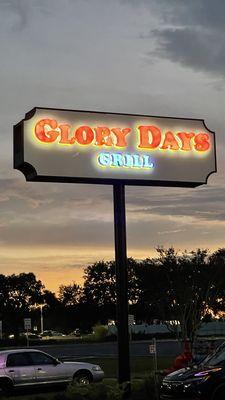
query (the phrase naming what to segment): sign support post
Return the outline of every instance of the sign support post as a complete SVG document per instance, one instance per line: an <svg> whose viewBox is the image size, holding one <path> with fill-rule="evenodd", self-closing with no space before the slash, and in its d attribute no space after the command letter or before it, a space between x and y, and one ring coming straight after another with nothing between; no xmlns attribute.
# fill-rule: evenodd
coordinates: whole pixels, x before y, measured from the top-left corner
<svg viewBox="0 0 225 400"><path fill-rule="evenodd" d="M128 394L130 391L130 367L129 344L128 315L128 287L127 264L126 234L125 196L125 184L113 184L114 210L114 223L115 245L116 282L117 306L117 321L118 343L118 379L119 383L128 382Z"/></svg>

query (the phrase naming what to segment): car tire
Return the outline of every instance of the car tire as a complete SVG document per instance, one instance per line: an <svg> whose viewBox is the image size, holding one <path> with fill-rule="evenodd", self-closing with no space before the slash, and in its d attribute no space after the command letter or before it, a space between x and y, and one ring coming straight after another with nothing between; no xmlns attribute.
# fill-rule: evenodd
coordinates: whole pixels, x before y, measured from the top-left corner
<svg viewBox="0 0 225 400"><path fill-rule="evenodd" d="M211 400L225 400L225 386L220 386L222 387L218 387L217 390L216 388L212 395Z"/></svg>
<svg viewBox="0 0 225 400"><path fill-rule="evenodd" d="M92 376L90 372L88 371L79 371L74 375L73 382L74 383L80 385L84 385L82 386L89 385L92 381Z"/></svg>
<svg viewBox="0 0 225 400"><path fill-rule="evenodd" d="M6 395L11 394L13 387L12 383L7 379L0 379L0 397L2 397Z"/></svg>

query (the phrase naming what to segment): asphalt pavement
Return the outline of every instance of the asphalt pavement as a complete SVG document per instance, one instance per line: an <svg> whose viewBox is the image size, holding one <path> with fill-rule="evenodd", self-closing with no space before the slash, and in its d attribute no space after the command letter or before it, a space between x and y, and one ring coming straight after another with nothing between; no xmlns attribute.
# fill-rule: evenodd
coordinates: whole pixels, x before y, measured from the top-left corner
<svg viewBox="0 0 225 400"><path fill-rule="evenodd" d="M73 358L106 357L117 357L117 342L104 342L102 343L84 343L64 344L52 345L44 344L40 346L34 347L50 354L55 357L64 357L73 359ZM157 353L159 357L174 357L181 352L181 345L177 341L170 340L166 341L157 341ZM130 343L130 353L131 357L140 356L149 356L149 347L150 341L135 341Z"/></svg>

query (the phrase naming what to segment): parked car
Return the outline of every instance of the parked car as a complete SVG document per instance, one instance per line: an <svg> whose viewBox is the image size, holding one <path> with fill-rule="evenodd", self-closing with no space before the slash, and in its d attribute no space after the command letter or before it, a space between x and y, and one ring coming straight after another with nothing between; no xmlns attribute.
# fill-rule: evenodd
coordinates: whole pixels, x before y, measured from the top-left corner
<svg viewBox="0 0 225 400"><path fill-rule="evenodd" d="M70 332L69 336L72 336L81 337L81 333L79 328L76 328L74 331Z"/></svg>
<svg viewBox="0 0 225 400"><path fill-rule="evenodd" d="M166 376L163 380L161 387L161 399L172 399L179 398L179 400L186 398L206 400L225 400L225 344L222 344L211 354L205 357L200 364L178 370Z"/></svg>
<svg viewBox="0 0 225 400"><path fill-rule="evenodd" d="M42 331L44 332L40 335L43 337L62 337L66 336L66 335L60 332L52 330L45 330L47 331Z"/></svg>
<svg viewBox="0 0 225 400"><path fill-rule="evenodd" d="M80 384L88 384L92 382L97 382L102 380L104 376L104 373L100 366L84 362L75 362L61 361L44 352L32 349L16 349L10 350L0 351L0 388L3 393L15 388L38 386L49 384L66 384L72 382L76 382Z"/></svg>
<svg viewBox="0 0 225 400"><path fill-rule="evenodd" d="M42 336L38 334L29 332L28 335L28 339L31 340L41 340L42 338ZM27 337L27 334L28 333L24 332L19 335L22 337Z"/></svg>

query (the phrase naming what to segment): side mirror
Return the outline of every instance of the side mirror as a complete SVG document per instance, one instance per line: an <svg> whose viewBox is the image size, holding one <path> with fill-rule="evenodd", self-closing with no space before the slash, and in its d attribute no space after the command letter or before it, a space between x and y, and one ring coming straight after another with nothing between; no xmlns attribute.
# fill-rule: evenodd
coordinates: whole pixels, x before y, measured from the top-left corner
<svg viewBox="0 0 225 400"><path fill-rule="evenodd" d="M54 359L53 363L55 366L61 364L61 363L58 359Z"/></svg>

